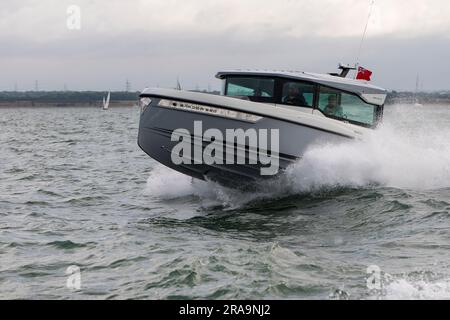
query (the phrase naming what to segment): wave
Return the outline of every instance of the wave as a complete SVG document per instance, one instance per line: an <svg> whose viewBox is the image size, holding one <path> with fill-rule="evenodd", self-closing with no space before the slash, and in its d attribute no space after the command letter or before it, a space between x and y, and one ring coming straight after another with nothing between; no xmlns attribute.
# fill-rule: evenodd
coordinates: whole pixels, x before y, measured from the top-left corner
<svg viewBox="0 0 450 320"><path fill-rule="evenodd" d="M380 128L369 133L363 140L346 142L339 144L324 144L312 146L299 161L289 167L283 175L273 181L259 183L257 192L243 192L223 187L211 182L194 181L190 178L162 166L156 167L151 173L147 183L147 192L158 197L169 199L187 196L197 196L203 199L217 200L224 205L238 205L256 200L283 197L296 194L339 188L363 188L375 185L402 189L421 190L450 188L450 113L446 107L416 107L409 105L398 105L388 108L385 123Z"/></svg>
<svg viewBox="0 0 450 320"><path fill-rule="evenodd" d="M450 299L450 279L431 280L403 278L399 277L386 284L381 293L376 293L370 296L369 299L401 300L445 300Z"/></svg>

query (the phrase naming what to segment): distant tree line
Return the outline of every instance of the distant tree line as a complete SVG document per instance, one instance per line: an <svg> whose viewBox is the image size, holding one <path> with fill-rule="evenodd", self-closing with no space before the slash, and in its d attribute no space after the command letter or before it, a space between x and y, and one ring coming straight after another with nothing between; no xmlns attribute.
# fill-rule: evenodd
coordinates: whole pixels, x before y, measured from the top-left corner
<svg viewBox="0 0 450 320"><path fill-rule="evenodd" d="M386 104L405 103L418 103L425 104L446 103L450 103L450 91L434 92L420 92L416 93L412 92L404 92L390 91L387 97Z"/></svg>
<svg viewBox="0 0 450 320"><path fill-rule="evenodd" d="M17 102L30 101L38 103L58 103L62 104L79 103L92 103L100 101L107 95L107 92L91 91L38 91L18 92L7 91L3 92L0 92L0 102ZM388 93L386 104L403 103L413 103L418 102L423 104L442 103L450 103L450 91L436 92L421 92L417 93L409 92L402 92L392 91ZM138 99L140 92L111 92L111 101L134 101ZM215 94L221 94L217 91L208 92L205 90L199 92Z"/></svg>
<svg viewBox="0 0 450 320"><path fill-rule="evenodd" d="M108 92L88 91L79 92L75 91L52 91L48 92L40 91L31 91L27 92L0 92L0 102L10 102L31 101L39 103L85 103L101 101L105 98ZM137 100L139 96L140 92L111 92L111 101L126 101Z"/></svg>

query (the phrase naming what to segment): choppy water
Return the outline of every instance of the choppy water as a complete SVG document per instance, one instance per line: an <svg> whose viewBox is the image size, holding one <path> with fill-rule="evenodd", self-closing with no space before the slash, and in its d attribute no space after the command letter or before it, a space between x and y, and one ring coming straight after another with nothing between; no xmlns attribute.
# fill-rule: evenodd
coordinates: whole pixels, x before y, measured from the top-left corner
<svg viewBox="0 0 450 320"><path fill-rule="evenodd" d="M139 111L131 108L114 109L106 112L96 109L0 109L0 298L101 299L249 298L306 299L450 298L450 106L397 106L388 108L385 126L363 143L354 142L338 146L318 146L309 151L302 161L289 170L289 177L266 186L258 193L244 194L202 182L191 183L190 179L162 167L146 156L136 145ZM73 291L66 287L67 268L74 265L81 267L81 290ZM381 269L381 280L372 282L372 291L367 288L367 267L376 265Z"/></svg>

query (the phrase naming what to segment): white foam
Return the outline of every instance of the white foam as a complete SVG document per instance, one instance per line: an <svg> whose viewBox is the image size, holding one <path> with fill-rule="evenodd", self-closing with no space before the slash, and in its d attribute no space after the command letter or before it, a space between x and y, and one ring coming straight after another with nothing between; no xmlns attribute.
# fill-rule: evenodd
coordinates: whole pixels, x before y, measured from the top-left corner
<svg viewBox="0 0 450 320"><path fill-rule="evenodd" d="M363 141L356 141L335 145L325 145L313 147L305 153L303 159L288 169L287 175L296 191L303 191L319 187L348 186L359 187L376 184L392 187L411 189L434 189L450 187L450 125L435 123L443 119L436 119L437 115L424 109L418 112L410 106L402 106L392 111L390 120L384 126L368 135ZM409 115L408 121L394 121L411 111L415 111ZM450 114L446 114L448 121L450 121Z"/></svg>
<svg viewBox="0 0 450 320"><path fill-rule="evenodd" d="M192 194L195 190L191 182L192 178L170 169L162 165L159 164L154 167L150 173L145 190L145 194L159 198L166 199L172 199L187 196Z"/></svg>
<svg viewBox="0 0 450 320"><path fill-rule="evenodd" d="M372 298L379 298L389 300L433 300L450 299L450 280L446 279L434 281L416 280L400 278L394 280L385 286L383 294L374 296Z"/></svg>
<svg viewBox="0 0 450 320"><path fill-rule="evenodd" d="M160 165L151 172L147 185L147 193L164 198L173 198L194 195L217 204L236 207L254 200L266 198L275 198L288 195L338 187L366 187L373 184L391 187L422 190L446 188L450 187L450 113L447 108L427 107L418 108L410 106L402 106L388 107L386 122L381 128L374 131L362 141L351 141L335 145L328 144L312 146L304 155L302 159L287 169L286 174L275 181L261 184L258 192L247 193L222 187L214 183L197 181L192 184L192 179Z"/></svg>

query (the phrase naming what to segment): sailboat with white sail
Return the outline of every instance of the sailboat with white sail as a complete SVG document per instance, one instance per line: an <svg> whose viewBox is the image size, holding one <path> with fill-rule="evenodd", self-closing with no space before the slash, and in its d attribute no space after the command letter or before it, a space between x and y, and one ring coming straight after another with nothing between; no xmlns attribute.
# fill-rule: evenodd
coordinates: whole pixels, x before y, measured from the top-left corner
<svg viewBox="0 0 450 320"><path fill-rule="evenodd" d="M111 94L109 91L108 94L105 100L105 97L103 97L103 110L107 110L109 109L110 99Z"/></svg>

